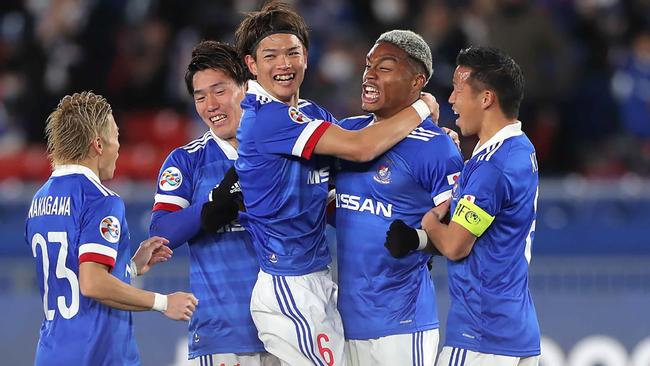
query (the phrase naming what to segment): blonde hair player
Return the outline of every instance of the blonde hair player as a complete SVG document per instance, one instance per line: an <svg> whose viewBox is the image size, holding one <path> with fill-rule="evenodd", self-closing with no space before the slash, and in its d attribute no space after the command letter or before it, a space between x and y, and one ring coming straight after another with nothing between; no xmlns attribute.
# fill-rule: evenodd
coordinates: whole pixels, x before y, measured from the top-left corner
<svg viewBox="0 0 650 366"><path fill-rule="evenodd" d="M102 96L87 91L64 97L48 118L46 127L47 145L53 168L52 175L36 193L32 201L26 220L26 238L36 262L36 269L43 302L44 317L36 352L35 365L95 365L106 364L139 365L140 361L133 331L131 311L157 310L172 320L188 321L199 301L191 294L181 292L165 295L139 289L130 285L131 278L148 272L152 265L167 260L171 255L166 238L152 237L143 241L132 258L124 202L117 194L103 185L101 181L113 178L119 151L118 129L109 104Z"/></svg>

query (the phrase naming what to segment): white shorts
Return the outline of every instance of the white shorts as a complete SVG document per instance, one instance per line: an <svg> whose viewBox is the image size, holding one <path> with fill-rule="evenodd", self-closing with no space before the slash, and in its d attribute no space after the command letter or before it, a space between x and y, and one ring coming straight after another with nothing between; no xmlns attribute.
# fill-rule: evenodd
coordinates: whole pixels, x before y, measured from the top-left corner
<svg viewBox="0 0 650 366"><path fill-rule="evenodd" d="M540 357L539 356L519 357L508 356L480 353L468 350L452 347L444 346L438 358L437 366L446 366L450 365L463 366L538 366Z"/></svg>
<svg viewBox="0 0 650 366"><path fill-rule="evenodd" d="M386 366L404 365L425 366L434 366L438 347L439 337L439 333L438 329L433 329L412 333L387 336L374 339L364 340L350 340L346 341L346 353L349 366L385 365Z"/></svg>
<svg viewBox="0 0 650 366"><path fill-rule="evenodd" d="M236 354L232 353L224 354L215 354L200 356L188 361L190 366L280 366L281 364L277 357L265 352L259 353L250 353Z"/></svg>
<svg viewBox="0 0 650 366"><path fill-rule="evenodd" d="M337 308L337 285L332 281L329 269L319 272L298 276L276 276L260 271L251 296L251 314L258 331L258 335L266 350L280 359L283 365L299 366L306 365L331 366L346 366L344 351L345 344L342 323Z"/></svg>

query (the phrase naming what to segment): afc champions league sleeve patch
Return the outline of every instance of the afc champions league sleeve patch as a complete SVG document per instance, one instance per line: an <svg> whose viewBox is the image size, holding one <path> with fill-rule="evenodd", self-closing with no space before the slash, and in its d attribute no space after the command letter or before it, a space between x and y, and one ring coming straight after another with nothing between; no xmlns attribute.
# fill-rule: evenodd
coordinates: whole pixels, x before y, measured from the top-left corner
<svg viewBox="0 0 650 366"><path fill-rule="evenodd" d="M295 122L300 124L305 123L311 122L312 120L303 113L299 111L296 107L291 106L288 110L289 117Z"/></svg>
<svg viewBox="0 0 650 366"><path fill-rule="evenodd" d="M480 237L488 228L494 220L494 216L492 216L475 204L475 197L468 195L463 197L463 199L459 200L451 220L462 226L477 237Z"/></svg>
<svg viewBox="0 0 650 366"><path fill-rule="evenodd" d="M181 186L183 178L181 173L179 169L175 167L167 167L162 173L159 179L159 188L164 191L171 191L175 190Z"/></svg>
<svg viewBox="0 0 650 366"><path fill-rule="evenodd" d="M119 241L121 232L120 223L116 217L112 216L107 216L101 220L99 228L100 234L105 240L111 243L116 243Z"/></svg>

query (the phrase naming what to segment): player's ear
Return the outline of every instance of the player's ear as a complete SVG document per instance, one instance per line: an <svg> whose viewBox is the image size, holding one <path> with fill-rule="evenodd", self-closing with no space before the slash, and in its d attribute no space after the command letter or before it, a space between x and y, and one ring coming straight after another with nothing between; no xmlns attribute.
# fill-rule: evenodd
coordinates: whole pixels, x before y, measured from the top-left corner
<svg viewBox="0 0 650 366"><path fill-rule="evenodd" d="M309 68L308 67L308 50L303 46L304 55L304 59L305 69Z"/></svg>
<svg viewBox="0 0 650 366"><path fill-rule="evenodd" d="M417 90L422 90L424 87L426 83L426 77L422 74L415 74L415 76L412 81L412 87Z"/></svg>
<svg viewBox="0 0 650 366"><path fill-rule="evenodd" d="M252 55L246 55L244 59L246 65L248 69L254 76L258 76L257 67L255 59Z"/></svg>
<svg viewBox="0 0 650 366"><path fill-rule="evenodd" d="M103 150L103 142L100 136L96 136L91 142L91 146L90 147L91 151L94 151L97 155L101 155Z"/></svg>
<svg viewBox="0 0 650 366"><path fill-rule="evenodd" d="M489 90L484 90L481 94L481 104L483 109L487 109L491 106L496 102L496 95L493 91Z"/></svg>

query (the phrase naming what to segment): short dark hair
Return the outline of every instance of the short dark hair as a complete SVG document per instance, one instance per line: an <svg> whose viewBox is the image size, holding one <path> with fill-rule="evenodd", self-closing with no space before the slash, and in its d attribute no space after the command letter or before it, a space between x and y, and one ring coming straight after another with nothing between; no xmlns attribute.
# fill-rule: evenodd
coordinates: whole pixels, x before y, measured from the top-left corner
<svg viewBox="0 0 650 366"><path fill-rule="evenodd" d="M193 95L193 76L199 71L210 69L220 70L235 81L238 85L242 85L248 80L248 74L242 60L238 55L234 47L228 44L210 40L203 40L192 50L191 60L187 68L185 75L185 81L187 89L190 95Z"/></svg>
<svg viewBox="0 0 650 366"><path fill-rule="evenodd" d="M508 55L499 49L488 47L470 47L460 51L457 57L456 62L458 66L465 66L472 69L470 76L469 81L473 88L480 90L491 89L496 93L498 102L504 114L507 118L517 118L518 116L520 105L524 95L524 86L525 82L523 74L519 65Z"/></svg>
<svg viewBox="0 0 650 366"><path fill-rule="evenodd" d="M237 50L242 58L249 54L255 57L255 52L260 41L271 34L280 33L286 33L295 35L302 43L306 50L309 46L308 31L307 26L304 20L295 10L285 3L272 1L266 4L260 11L248 13L235 32L235 41Z"/></svg>

